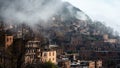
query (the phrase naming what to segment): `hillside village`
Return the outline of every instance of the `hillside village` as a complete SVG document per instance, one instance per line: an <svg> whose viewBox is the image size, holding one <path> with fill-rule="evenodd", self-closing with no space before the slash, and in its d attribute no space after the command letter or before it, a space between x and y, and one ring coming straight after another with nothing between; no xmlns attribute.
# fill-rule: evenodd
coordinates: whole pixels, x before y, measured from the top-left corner
<svg viewBox="0 0 120 68"><path fill-rule="evenodd" d="M50 18L47 25L46 23L45 26L41 25L43 24L38 24L37 23L35 27L30 27L29 24L22 23L20 24L7 23L1 20L0 23L0 68L46 68L48 67L44 67L44 63L48 62L49 63L54 63L52 64L56 66L56 68L105 68L119 68L120 66L120 49L119 51L120 45L120 38L118 34L113 34L115 33L112 28L106 26L101 22L97 21L93 21L84 13L80 10L78 8L74 7L71 9L66 8L71 5L65 2L64 6L60 12ZM85 15L87 19L83 20L76 17L73 15L77 15L78 11ZM46 22L43 21L39 21L44 23ZM68 11L72 10L72 12Z"/></svg>

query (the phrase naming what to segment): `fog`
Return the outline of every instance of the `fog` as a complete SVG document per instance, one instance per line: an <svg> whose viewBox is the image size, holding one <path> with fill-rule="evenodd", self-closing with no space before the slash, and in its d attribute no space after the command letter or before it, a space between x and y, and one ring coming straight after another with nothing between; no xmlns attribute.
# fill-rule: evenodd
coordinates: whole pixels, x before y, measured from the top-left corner
<svg viewBox="0 0 120 68"><path fill-rule="evenodd" d="M43 20L41 21L48 21L48 19L58 12L62 6L62 1L60 0L0 0L0 18L6 22L11 23L25 23L31 25L37 24L38 23L42 23L39 21Z"/></svg>

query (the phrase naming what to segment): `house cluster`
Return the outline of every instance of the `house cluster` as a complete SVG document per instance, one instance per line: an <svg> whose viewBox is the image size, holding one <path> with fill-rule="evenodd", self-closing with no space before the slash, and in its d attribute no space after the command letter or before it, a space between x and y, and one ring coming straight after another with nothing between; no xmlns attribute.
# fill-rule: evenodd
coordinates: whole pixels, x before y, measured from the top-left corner
<svg viewBox="0 0 120 68"><path fill-rule="evenodd" d="M40 62L46 62L51 61L51 62L56 64L56 51L54 50L48 49L50 48L42 49L41 50L40 41L35 40L33 41L28 41L27 45L25 45L25 57L24 55L25 59L25 63L31 63L29 64Z"/></svg>
<svg viewBox="0 0 120 68"><path fill-rule="evenodd" d="M97 68L95 67L100 68L102 68L102 60L88 60L90 61L86 60L79 60L75 58L80 55L76 54L63 54L59 55L57 54L59 51L56 52L57 45L50 45L46 47L44 48L46 49L41 49L40 42L41 41L35 40L31 41L28 41L26 45L25 46L25 51L26 49L24 58L25 62L23 63L28 64L28 63L31 64L36 64L38 62L42 62L42 63L46 62L50 62L49 61L53 63L59 67L62 68L77 68L75 67L84 68L82 67L91 68Z"/></svg>
<svg viewBox="0 0 120 68"><path fill-rule="evenodd" d="M117 39L111 38L113 39L109 38L109 36L110 35L106 34L104 36L103 34L104 42L113 43L117 43L119 41Z"/></svg>
<svg viewBox="0 0 120 68"><path fill-rule="evenodd" d="M75 62L70 64L70 61L63 61L59 63L59 66L62 68L102 68L102 62L100 61L96 61L98 62L94 61L83 61Z"/></svg>
<svg viewBox="0 0 120 68"><path fill-rule="evenodd" d="M67 34L65 38L71 36L71 37L65 40L66 43L70 43L68 42L71 41L70 44L66 45L65 46L63 42L61 47L55 44L53 45L52 46L50 42L49 44L43 46L42 41L38 38L40 37L35 37L35 36L29 28L28 28L24 25L22 25L21 30L16 31L16 34L13 33L9 33L0 28L0 65L4 66L1 68L13 68L9 65L12 65L12 62L18 63L18 67L20 62L21 64L21 66L24 67L28 64L35 64L40 63L51 62L58 66L58 68L100 68L104 67L104 65L106 61L104 63L104 60L110 61L107 60L112 59L116 61L118 60L113 58L119 58L119 54L120 54L117 50L112 51L112 49L116 49L118 46L115 44L119 41L116 39L108 37L110 36L106 34L105 33L102 37L103 40L102 41L96 40L97 41L92 40L85 41L86 38L90 38L91 39L91 37L89 37L89 33L87 33L85 32L89 29L83 30L82 29L81 33L86 33L85 36L79 35L79 33L74 32L72 36L72 33L72 32ZM15 56L11 56L10 52L8 52L12 50L9 48L12 48L14 52L13 51L14 55ZM75 24L73 24L76 28L75 27L76 31L80 26L75 26ZM83 23L84 26L86 26L88 25ZM29 37L32 37L32 39L29 39ZM107 46L110 44L111 44L111 46ZM22 59L22 61L18 61ZM63 34L58 33L61 35ZM62 38L59 39L62 40ZM14 67L17 68L17 66ZM97 34L96 37L97 39ZM18 59L13 59L16 58ZM84 27L82 28L84 29ZM80 28L79 30L81 30ZM23 28L24 27L26 28ZM53 35L54 37L54 34ZM60 43L61 45L61 42ZM120 46L119 47L120 49Z"/></svg>
<svg viewBox="0 0 120 68"><path fill-rule="evenodd" d="M103 67L102 63L103 64L102 60L83 60L75 59L76 56L73 54L69 55L67 55L67 57L59 59L58 62L58 66L61 68L102 68ZM64 56L65 56L65 55L64 54ZM74 57L71 57L72 56ZM72 60L72 58L73 58L73 59Z"/></svg>
<svg viewBox="0 0 120 68"><path fill-rule="evenodd" d="M61 49L57 49L60 48L56 45L51 45L45 46L43 49L41 46L41 41L37 40L39 39L35 39L33 40L26 41L28 42L25 44L24 63L24 65L29 64L35 64L39 62L45 63L43 62L49 62L49 61L53 63L59 67L62 68L74 68L78 67L81 68L79 67L95 68L96 65L97 67L98 68L102 67L102 61L98 60L99 61L88 61L75 59L77 58L75 57L79 55L77 54L59 54L64 52L61 52ZM0 46L0 64L5 66L2 68L7 68L6 66L10 63L11 63L10 58L10 57L5 54L7 53L5 53L10 46L12 46L13 42L14 44L14 39L13 35L7 34L0 34L1 35L1 39L0 44L4 44ZM7 67L9 68L11 67Z"/></svg>
<svg viewBox="0 0 120 68"><path fill-rule="evenodd" d="M9 65L10 57L6 55L8 54L5 54L7 50L13 43L13 36L10 34L4 34L0 33L0 65L2 65L6 66L8 63ZM6 63L6 61L7 61L7 62ZM4 68L5 68L5 67L4 66Z"/></svg>

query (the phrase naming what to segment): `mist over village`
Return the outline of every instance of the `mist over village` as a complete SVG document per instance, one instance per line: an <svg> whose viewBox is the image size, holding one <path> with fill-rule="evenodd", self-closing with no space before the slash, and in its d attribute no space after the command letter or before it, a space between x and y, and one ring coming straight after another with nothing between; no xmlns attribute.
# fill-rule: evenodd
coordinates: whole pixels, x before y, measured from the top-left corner
<svg viewBox="0 0 120 68"><path fill-rule="evenodd" d="M106 25L105 22L91 19L91 16L90 16L81 9L75 6L69 2L68 1L60 0L0 0L0 68L120 68L120 36L119 31L117 31L113 28L109 26Z"/></svg>

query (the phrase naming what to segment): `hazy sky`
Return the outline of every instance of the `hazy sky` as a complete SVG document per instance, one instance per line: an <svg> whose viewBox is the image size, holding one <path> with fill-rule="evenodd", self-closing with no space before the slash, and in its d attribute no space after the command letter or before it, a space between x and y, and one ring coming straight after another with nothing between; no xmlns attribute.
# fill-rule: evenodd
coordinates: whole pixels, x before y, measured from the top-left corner
<svg viewBox="0 0 120 68"><path fill-rule="evenodd" d="M96 20L100 21L105 22L106 25L110 26L116 30L119 31L120 34L120 0L65 0L63 1L68 1L69 2L75 6L79 8L84 12L91 17L92 20Z"/></svg>

